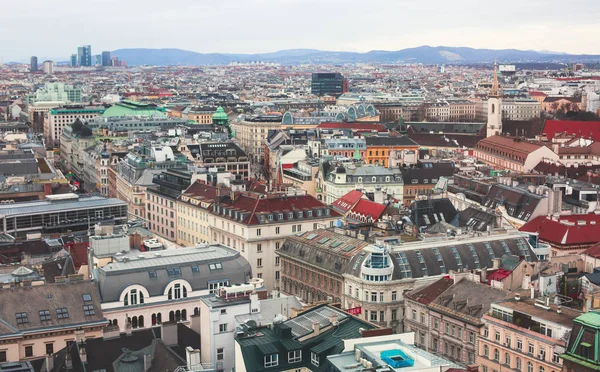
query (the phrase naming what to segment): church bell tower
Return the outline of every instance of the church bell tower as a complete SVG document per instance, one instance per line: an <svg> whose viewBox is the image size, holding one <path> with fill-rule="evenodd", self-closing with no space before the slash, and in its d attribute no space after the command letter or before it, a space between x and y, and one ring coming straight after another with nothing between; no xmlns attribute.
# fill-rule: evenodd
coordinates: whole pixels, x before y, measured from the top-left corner
<svg viewBox="0 0 600 372"><path fill-rule="evenodd" d="M486 133L486 137L502 134L502 93L499 87L498 80L498 76L497 72L498 68L496 62L494 64L494 70L493 83L488 95L488 115Z"/></svg>

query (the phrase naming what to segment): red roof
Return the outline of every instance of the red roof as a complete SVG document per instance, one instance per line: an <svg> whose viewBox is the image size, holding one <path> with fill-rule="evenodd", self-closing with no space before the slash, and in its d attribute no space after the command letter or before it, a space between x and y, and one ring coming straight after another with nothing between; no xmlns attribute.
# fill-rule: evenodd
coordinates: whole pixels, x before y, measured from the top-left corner
<svg viewBox="0 0 600 372"><path fill-rule="evenodd" d="M594 258L600 258L600 243L597 243L581 253L590 256Z"/></svg>
<svg viewBox="0 0 600 372"><path fill-rule="evenodd" d="M382 124L372 123L343 123L323 122L316 127L319 129L350 129L354 131L369 131L388 132Z"/></svg>
<svg viewBox="0 0 600 372"><path fill-rule="evenodd" d="M88 252L89 242L70 242L65 244L66 249L70 254L72 258L74 267L77 272L81 266L88 264Z"/></svg>
<svg viewBox="0 0 600 372"><path fill-rule="evenodd" d="M530 94L528 95L533 96L548 96L545 93L537 91L532 91L528 93Z"/></svg>
<svg viewBox="0 0 600 372"><path fill-rule="evenodd" d="M316 208L329 208L314 197L308 195L294 196L247 195L243 193L234 201L227 199L217 205L241 211L245 213L249 211L250 215L240 222L251 225L258 224L259 220L257 214L262 213L283 213L285 222L288 218L287 212ZM329 216L325 216L317 217L314 212L312 217L304 216L303 220L318 219L328 217L338 217L341 215L332 209ZM293 220L299 220L294 217ZM226 217L228 215L221 215Z"/></svg>
<svg viewBox="0 0 600 372"><path fill-rule="evenodd" d="M539 239L552 244L567 246L570 245L589 245L594 244L600 241L600 215L592 213L583 215L574 215L560 216L557 221L550 219L545 216L540 216L530 221L520 228L520 231L528 232L539 233Z"/></svg>
<svg viewBox="0 0 600 372"><path fill-rule="evenodd" d="M373 202L369 200L362 199L358 201L358 202L352 210L351 212L357 213L364 216L369 216L375 221L379 220L379 219L386 208L386 206L378 203Z"/></svg>
<svg viewBox="0 0 600 372"><path fill-rule="evenodd" d="M356 190L352 190L338 199L332 203L332 207L343 212L343 213L348 212L363 196L363 192Z"/></svg>
<svg viewBox="0 0 600 372"><path fill-rule="evenodd" d="M546 120L542 133L545 133L549 140L553 139L557 133L561 133L566 132L566 133L592 139L595 141L600 141L600 121L579 121L557 120Z"/></svg>
<svg viewBox="0 0 600 372"><path fill-rule="evenodd" d="M495 271L487 276L488 282L488 284L490 284L492 280L499 281L501 281L508 277L512 272L512 271L500 268Z"/></svg>

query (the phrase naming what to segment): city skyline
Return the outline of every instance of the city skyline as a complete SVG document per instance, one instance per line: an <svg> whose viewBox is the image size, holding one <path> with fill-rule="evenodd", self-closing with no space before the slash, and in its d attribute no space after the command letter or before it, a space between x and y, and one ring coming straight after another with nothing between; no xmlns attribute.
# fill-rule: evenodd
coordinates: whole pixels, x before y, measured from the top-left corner
<svg viewBox="0 0 600 372"><path fill-rule="evenodd" d="M396 50L423 45L437 45L495 49L547 50L577 54L600 54L600 46L587 42L593 33L600 10L600 3L592 0L579 0L577 7L565 8L557 0L520 2L508 0L495 13L473 0L456 1L450 9L439 1L426 2L377 0L367 5L363 2L331 0L319 2L311 0L289 0L284 2L269 0L240 1L234 0L219 6L187 0L179 0L174 8L164 9L157 0L142 3L136 0L120 3L117 11L103 3L93 9L94 17L85 17L93 5L64 0L51 4L36 0L8 3L4 13L0 17L0 41L4 46L0 56L4 62L25 61L32 55L66 61L75 46L91 44L95 50L113 51L124 48L176 48L203 53L262 53L288 49L305 48L335 51L366 52L372 50ZM23 33L24 43L12 43L10 31L24 24L30 25ZM142 29L147 31L132 33L123 31L129 29ZM69 29L78 29L78 32L63 32Z"/></svg>

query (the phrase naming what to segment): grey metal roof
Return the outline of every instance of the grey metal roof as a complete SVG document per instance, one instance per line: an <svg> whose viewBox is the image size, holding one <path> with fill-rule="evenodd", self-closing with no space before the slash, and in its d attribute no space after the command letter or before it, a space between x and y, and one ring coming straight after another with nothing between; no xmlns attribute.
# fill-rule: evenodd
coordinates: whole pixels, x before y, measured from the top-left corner
<svg viewBox="0 0 600 372"><path fill-rule="evenodd" d="M45 200L41 201L24 202L9 204L0 204L0 216L4 217L5 216L9 217L13 216L37 214L56 212L85 209L116 206L126 206L127 204L123 201L113 198L107 198L95 196L89 197L81 197L77 199L54 201Z"/></svg>
<svg viewBox="0 0 600 372"><path fill-rule="evenodd" d="M202 248L183 248L149 252L134 251L125 255L115 256L117 260L97 270L101 297L103 302L112 302L119 301L121 292L127 287L133 284L137 284L146 288L151 296L161 296L171 281L181 279L187 281L193 290L199 290L208 289L208 282L228 280L230 284L244 283L252 276L251 267L247 260L236 251L230 248L219 245L213 245ZM222 269L210 270L209 265L217 262L222 264ZM169 269L179 268L180 274L169 274ZM149 277L151 272L154 277Z"/></svg>

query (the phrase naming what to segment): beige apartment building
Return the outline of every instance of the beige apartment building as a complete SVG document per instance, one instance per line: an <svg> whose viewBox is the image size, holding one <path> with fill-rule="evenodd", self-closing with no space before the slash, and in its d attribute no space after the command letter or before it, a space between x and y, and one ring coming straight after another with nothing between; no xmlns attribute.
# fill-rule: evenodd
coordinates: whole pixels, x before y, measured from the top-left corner
<svg viewBox="0 0 600 372"><path fill-rule="evenodd" d="M224 198L213 206L209 222L212 235L211 243L225 245L240 251L241 255L247 259L252 268L253 276L264 280L265 286L270 290L280 288L280 261L277 252L281 247L287 237L293 234L309 231L324 227L332 227L334 222L340 215L313 197L306 195L263 194L247 192L235 192L229 197Z"/></svg>
<svg viewBox="0 0 600 372"><path fill-rule="evenodd" d="M177 221L177 201L182 191L188 188L191 184L192 176L190 173L176 169L170 169L153 176L153 186L146 187L146 218L148 222L148 227L150 231L170 241L176 241L178 228Z"/></svg>
<svg viewBox="0 0 600 372"><path fill-rule="evenodd" d="M519 294L509 299L492 304L490 312L483 317L485 327L482 335L479 339L478 355L476 361L481 367L481 372L490 372L504 370L531 372L560 372L562 368L562 360L559 356L564 353L573 324L573 320L582 313L571 309L555 305L554 299L546 298L533 299L529 297L523 298Z"/></svg>
<svg viewBox="0 0 600 372"><path fill-rule="evenodd" d="M477 106L476 103L466 100L444 100L430 103L426 103L426 111L425 109L426 120L442 122L459 122L474 121L476 117L476 110Z"/></svg>
<svg viewBox="0 0 600 372"><path fill-rule="evenodd" d="M14 287L0 289L0 294L2 301L0 308L0 321L3 325L0 329L0 363L39 359L48 354L52 354L66 347L69 343L102 336L102 329L109 323L104 317L101 309L99 295L95 283L83 280L83 275L73 275L68 278L57 277L55 284L32 286L21 285Z"/></svg>
<svg viewBox="0 0 600 372"><path fill-rule="evenodd" d="M212 116L215 112L217 108L210 106L195 106L197 107L186 108L182 114L182 118L192 121L196 122L198 124L212 124Z"/></svg>
<svg viewBox="0 0 600 372"><path fill-rule="evenodd" d="M246 153L249 158L253 161L262 163L264 159L264 152L265 140L270 129L271 130L280 130L282 127L281 121L282 117L278 115L263 115L265 116L248 117L232 122L231 125L235 133L235 137L240 146Z"/></svg>
<svg viewBox="0 0 600 372"><path fill-rule="evenodd" d="M207 243L211 241L209 218L212 206L217 200L222 192L225 193L221 188L196 181L178 198L176 205L178 230L176 244L190 246L199 243Z"/></svg>

